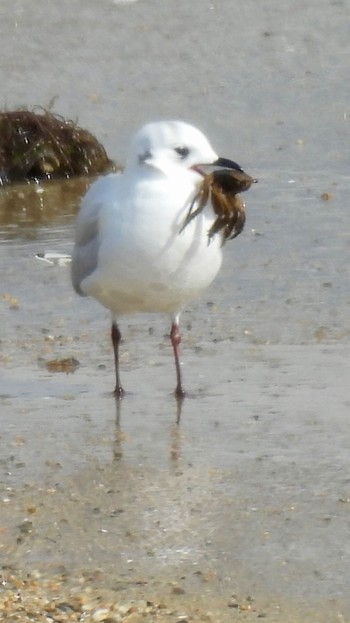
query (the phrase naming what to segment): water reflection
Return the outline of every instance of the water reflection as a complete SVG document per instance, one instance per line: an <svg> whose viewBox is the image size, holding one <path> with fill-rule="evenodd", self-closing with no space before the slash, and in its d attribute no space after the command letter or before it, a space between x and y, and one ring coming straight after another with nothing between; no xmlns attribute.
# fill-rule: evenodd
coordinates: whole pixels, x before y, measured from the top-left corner
<svg viewBox="0 0 350 623"><path fill-rule="evenodd" d="M170 426L169 435L169 456L170 462L175 468L182 456L182 448L183 434L180 427L181 418L184 402L184 398L180 399L175 399L172 401L174 408L174 419ZM123 457L124 452L123 446L124 442L128 440L128 435L122 430L122 412L127 409L128 397L114 397L116 418L115 419L115 429L113 447L113 461L119 462Z"/></svg>
<svg viewBox="0 0 350 623"><path fill-rule="evenodd" d="M76 213L82 197L93 180L85 177L56 181L48 181L38 184L34 183L28 184L18 184L0 188L0 240L10 240L18 238L35 239L40 228L48 226L58 227L66 224L71 221L72 217Z"/></svg>

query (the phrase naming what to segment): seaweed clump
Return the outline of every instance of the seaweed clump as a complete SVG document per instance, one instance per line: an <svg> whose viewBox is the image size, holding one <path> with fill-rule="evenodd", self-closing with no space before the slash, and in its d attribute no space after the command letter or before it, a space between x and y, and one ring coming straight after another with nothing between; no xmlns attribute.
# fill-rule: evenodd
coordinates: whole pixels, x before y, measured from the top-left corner
<svg viewBox="0 0 350 623"><path fill-rule="evenodd" d="M0 112L0 186L13 182L49 179L69 178L76 176L88 176L103 173L114 168L114 164L108 157L104 148L91 133L80 127L73 121L69 121L42 108L38 112L23 110Z"/></svg>

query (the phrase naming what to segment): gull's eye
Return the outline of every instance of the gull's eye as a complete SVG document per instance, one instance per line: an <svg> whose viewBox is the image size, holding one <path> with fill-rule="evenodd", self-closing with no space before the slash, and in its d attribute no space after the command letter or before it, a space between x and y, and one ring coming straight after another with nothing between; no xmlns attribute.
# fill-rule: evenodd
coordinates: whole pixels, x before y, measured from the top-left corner
<svg viewBox="0 0 350 623"><path fill-rule="evenodd" d="M175 150L175 152L179 155L181 159L184 159L189 155L190 151L187 147L176 147Z"/></svg>

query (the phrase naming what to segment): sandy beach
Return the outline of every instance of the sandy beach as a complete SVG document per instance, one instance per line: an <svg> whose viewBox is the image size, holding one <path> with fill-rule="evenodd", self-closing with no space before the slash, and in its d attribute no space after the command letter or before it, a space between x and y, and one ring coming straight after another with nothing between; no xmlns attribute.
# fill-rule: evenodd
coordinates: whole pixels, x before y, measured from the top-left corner
<svg viewBox="0 0 350 623"><path fill-rule="evenodd" d="M70 284L69 266L48 265L35 259L35 254L49 250L71 252L75 214L88 180L0 188L1 327L0 340L0 621L128 621L268 621L328 623L350 621L349 471L350 345L349 301L350 253L348 150L348 60L350 51L347 2L323 0L287 2L247 0L241 7L229 0L45 1L5 0L0 8L2 108L41 105L78 122L101 140L110 157L123 164L131 134L145 121L164 118L181 118L203 129L219 153L235 160L260 181L246 194L247 222L243 234L226 245L224 267L212 287L182 315L182 368L189 394L180 414L173 396L174 372L166 316L123 317L121 365L127 397L117 404L112 395L114 376L108 313L94 301L77 298ZM79 363L74 373L51 371L47 362L71 357Z"/></svg>

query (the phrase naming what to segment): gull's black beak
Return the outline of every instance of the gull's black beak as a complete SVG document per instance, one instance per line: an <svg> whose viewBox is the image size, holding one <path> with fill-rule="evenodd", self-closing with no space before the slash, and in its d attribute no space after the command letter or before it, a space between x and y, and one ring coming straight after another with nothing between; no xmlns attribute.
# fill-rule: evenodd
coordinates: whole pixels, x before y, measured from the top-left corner
<svg viewBox="0 0 350 623"><path fill-rule="evenodd" d="M223 169L233 170L238 172L243 175L237 177L244 179L243 178L250 181L249 187L253 183L257 183L258 180L250 177L239 164L229 159L223 157L219 157L218 159L210 164L200 165L202 167L219 167ZM206 175L199 166L190 167L205 178ZM226 174L229 175L229 173Z"/></svg>
<svg viewBox="0 0 350 623"><path fill-rule="evenodd" d="M245 172L244 171L240 165L239 165L235 162L229 159L221 157L220 157L214 162L213 162L211 166L215 166L236 170L241 172Z"/></svg>

